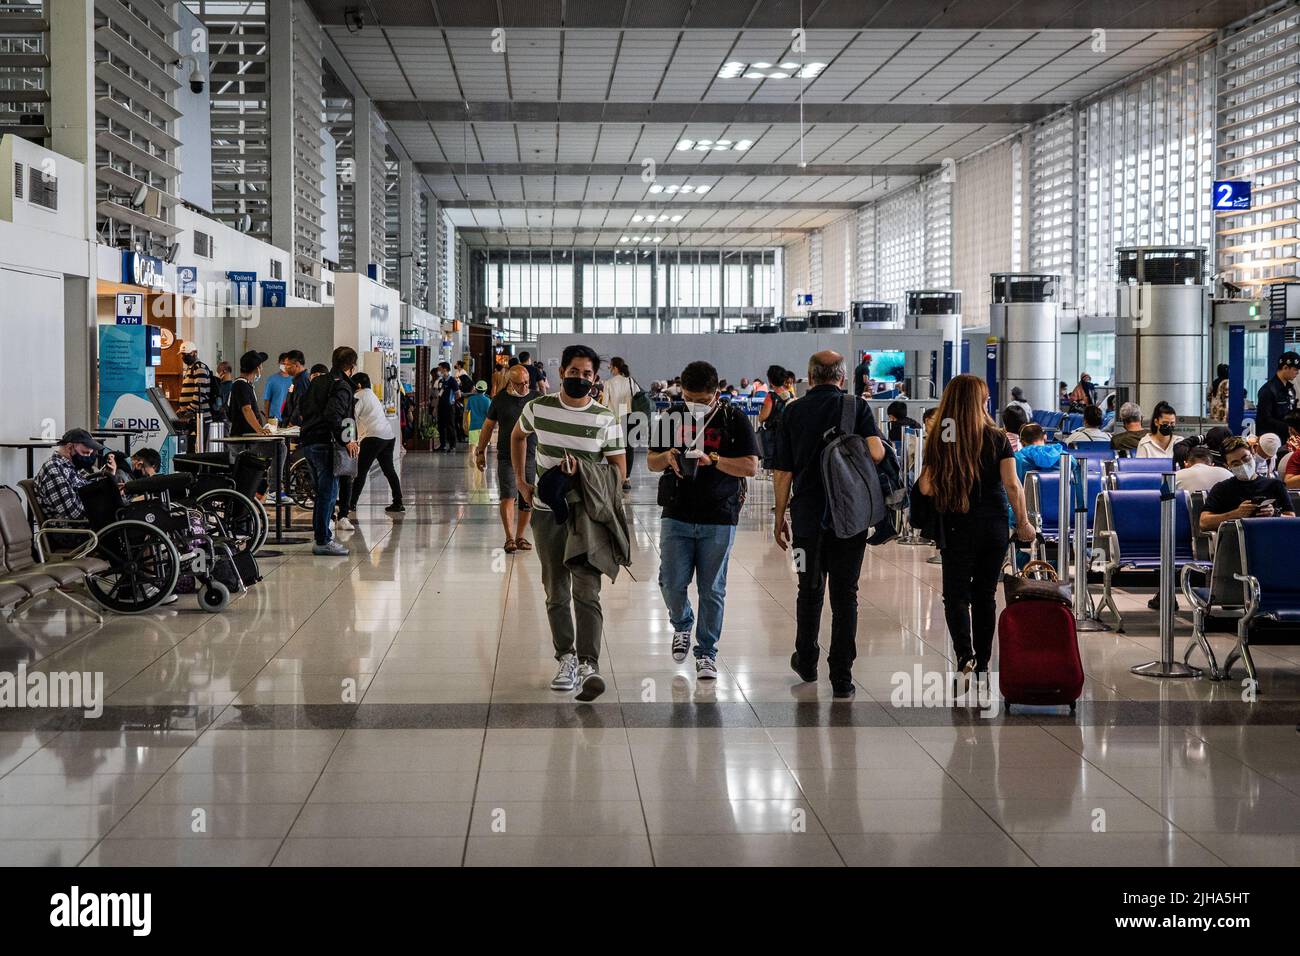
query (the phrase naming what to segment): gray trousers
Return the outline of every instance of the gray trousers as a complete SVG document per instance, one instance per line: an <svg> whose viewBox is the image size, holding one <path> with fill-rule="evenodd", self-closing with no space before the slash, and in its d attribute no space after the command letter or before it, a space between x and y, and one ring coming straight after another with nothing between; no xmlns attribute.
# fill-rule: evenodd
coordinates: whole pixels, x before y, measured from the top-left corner
<svg viewBox="0 0 1300 956"><path fill-rule="evenodd" d="M538 509L534 513L533 528L536 552L540 561L546 600L547 615L557 659L566 654L575 652L575 618L576 622L576 653L581 663L596 664L599 659L603 626L603 615L600 603L601 578L597 573L572 571L564 565L564 553L568 535L567 525L557 525L551 512Z"/></svg>

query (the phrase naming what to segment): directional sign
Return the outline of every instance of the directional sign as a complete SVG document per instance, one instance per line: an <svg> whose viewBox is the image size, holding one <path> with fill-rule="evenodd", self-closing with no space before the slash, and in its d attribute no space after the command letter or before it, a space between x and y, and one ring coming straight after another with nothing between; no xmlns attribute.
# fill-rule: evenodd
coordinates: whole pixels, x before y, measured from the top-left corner
<svg viewBox="0 0 1300 956"><path fill-rule="evenodd" d="M143 325L143 295L139 293L117 293L116 298L116 308L115 312L116 324L121 325Z"/></svg>

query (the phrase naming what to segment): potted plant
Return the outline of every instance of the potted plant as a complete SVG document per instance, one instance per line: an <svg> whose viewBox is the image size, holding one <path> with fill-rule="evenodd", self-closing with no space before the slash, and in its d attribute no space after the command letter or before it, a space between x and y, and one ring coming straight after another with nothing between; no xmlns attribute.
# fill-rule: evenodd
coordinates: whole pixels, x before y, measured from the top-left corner
<svg viewBox="0 0 1300 956"><path fill-rule="evenodd" d="M403 442L403 447L408 451L421 451L428 452L432 451L437 435L437 428L433 416L426 410L421 410L417 418L413 436Z"/></svg>

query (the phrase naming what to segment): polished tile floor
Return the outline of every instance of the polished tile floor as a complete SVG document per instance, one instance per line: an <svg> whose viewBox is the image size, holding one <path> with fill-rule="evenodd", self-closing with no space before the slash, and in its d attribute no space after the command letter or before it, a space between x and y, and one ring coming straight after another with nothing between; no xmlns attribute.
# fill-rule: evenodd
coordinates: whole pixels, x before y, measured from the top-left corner
<svg viewBox="0 0 1300 956"><path fill-rule="evenodd" d="M396 522L385 515L381 480L368 488L348 559L313 558L303 545L263 562L265 580L216 616L199 611L191 597L152 615L94 623L49 603L0 631L0 670L102 671L108 696L103 716L0 709L0 865L518 865L1297 865L1300 853L1300 646L1260 647L1261 695L1246 703L1239 682L1157 681L1133 676L1128 668L1158 655L1157 623L1144 591L1121 596L1129 630L1080 635L1088 684L1075 717L1051 709L1006 713L976 706L898 706L896 687L915 673L944 672L950 663L932 551L895 544L869 551L862 578L856 701L832 704L829 684L799 685L787 666L793 638L794 573L767 533L771 484L755 481L733 554L717 687L697 686L691 665L671 661L668 619L656 587L658 508L644 472L630 498L636 539L633 571L604 589L606 695L588 707L546 689L553 667L536 556L503 554L493 490L460 456L408 455L402 463L410 511ZM1179 651L1189 628L1179 619Z"/></svg>

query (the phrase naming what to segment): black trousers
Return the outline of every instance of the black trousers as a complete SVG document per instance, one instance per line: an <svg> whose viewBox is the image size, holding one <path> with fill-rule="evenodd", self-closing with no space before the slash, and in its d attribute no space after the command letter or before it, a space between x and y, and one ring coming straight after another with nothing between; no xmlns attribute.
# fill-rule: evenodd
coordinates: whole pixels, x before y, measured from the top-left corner
<svg viewBox="0 0 1300 956"><path fill-rule="evenodd" d="M793 554L798 575L796 651L801 665L806 668L816 667L820 650L818 642L820 623L828 582L832 615L831 640L828 662L832 682L849 681L856 654L856 634L858 611L857 592L868 532L846 539L837 538L832 531L823 529L812 535L795 535L792 540Z"/></svg>
<svg viewBox="0 0 1300 956"><path fill-rule="evenodd" d="M454 406L446 404L440 402L437 409L437 422L439 437L438 450L449 449L454 450L457 440L457 432L455 422L455 410Z"/></svg>
<svg viewBox="0 0 1300 956"><path fill-rule="evenodd" d="M394 466L393 457L396 440L368 437L361 440L358 464L358 474L352 481L350 510L355 510L363 490L370 467L377 461L389 485L394 506L402 504L402 493L400 481Z"/></svg>
<svg viewBox="0 0 1300 956"><path fill-rule="evenodd" d="M628 429L630 416L625 416L622 421L623 433L624 433L626 474L629 479L631 478L635 457L635 449L632 443L628 439Z"/></svg>
<svg viewBox="0 0 1300 956"><path fill-rule="evenodd" d="M973 656L980 670L987 668L991 655L996 623L996 590L1008 548L1009 530L1006 515L945 515L945 534L948 546L942 549L942 583L945 617L958 667Z"/></svg>

